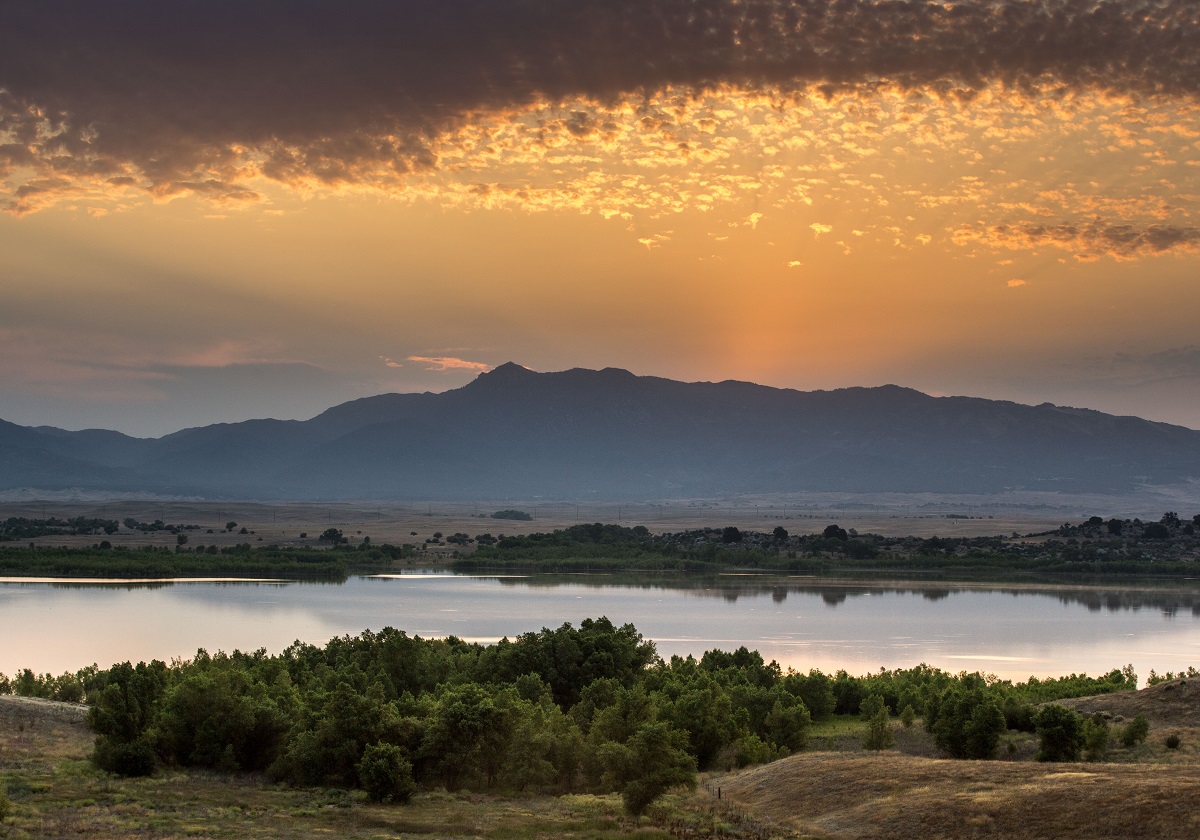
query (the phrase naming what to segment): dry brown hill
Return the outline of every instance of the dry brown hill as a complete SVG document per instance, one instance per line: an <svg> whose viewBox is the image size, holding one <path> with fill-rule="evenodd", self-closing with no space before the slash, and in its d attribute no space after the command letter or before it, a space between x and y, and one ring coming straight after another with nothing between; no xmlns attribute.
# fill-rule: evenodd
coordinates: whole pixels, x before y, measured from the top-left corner
<svg viewBox="0 0 1200 840"><path fill-rule="evenodd" d="M712 780L711 785L721 787L724 799L757 820L774 823L780 836L884 839L994 837L1022 840L1037 838L1200 838L1200 831L1200 707L1200 680L1178 680L1137 691L1063 702L1085 713L1104 712L1127 719L1144 713L1152 725L1148 742L1131 749L1113 748L1108 762L1047 765L1033 761L957 761L886 752L809 752ZM1182 736L1182 747L1168 751L1163 742L1168 733ZM1033 750L1027 745L1020 753L1027 756Z"/></svg>
<svg viewBox="0 0 1200 840"><path fill-rule="evenodd" d="M1122 692L1114 694L1060 701L1064 705L1070 706L1085 714L1104 713L1117 717L1131 718L1139 714L1145 715L1153 728L1166 727L1200 730L1200 679L1179 679L1156 684L1136 692Z"/></svg>

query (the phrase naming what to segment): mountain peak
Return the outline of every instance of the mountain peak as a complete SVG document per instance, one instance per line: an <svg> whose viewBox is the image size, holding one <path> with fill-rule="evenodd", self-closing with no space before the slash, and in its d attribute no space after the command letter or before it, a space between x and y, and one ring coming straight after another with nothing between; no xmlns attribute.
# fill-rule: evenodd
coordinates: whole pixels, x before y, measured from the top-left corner
<svg viewBox="0 0 1200 840"><path fill-rule="evenodd" d="M525 376L536 373L530 369L511 361L508 361L480 375L480 378L486 377L491 378L508 378L518 376Z"/></svg>

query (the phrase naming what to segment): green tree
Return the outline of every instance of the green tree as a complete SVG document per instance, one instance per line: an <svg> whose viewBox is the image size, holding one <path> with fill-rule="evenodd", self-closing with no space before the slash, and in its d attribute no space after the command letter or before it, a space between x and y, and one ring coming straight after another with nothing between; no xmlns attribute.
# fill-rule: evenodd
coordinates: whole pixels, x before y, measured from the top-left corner
<svg viewBox="0 0 1200 840"><path fill-rule="evenodd" d="M660 720L642 725L625 743L609 743L604 745L601 756L605 769L603 780L607 787L620 792L626 811L633 816L641 816L652 802L672 787L682 785L695 788L696 762L686 750L686 735Z"/></svg>
<svg viewBox="0 0 1200 840"><path fill-rule="evenodd" d="M900 718L903 726L907 729L912 727L915 721L916 716L914 708L911 703L905 705L900 714Z"/></svg>
<svg viewBox="0 0 1200 840"><path fill-rule="evenodd" d="M372 802L394 802L403 804L408 802L416 790L411 764L408 760L403 749L393 744L375 743L367 746L360 761L356 767L360 784Z"/></svg>
<svg viewBox="0 0 1200 840"><path fill-rule="evenodd" d="M1075 710L1059 704L1049 704L1040 708L1034 716L1034 721L1039 740L1038 760L1051 762L1078 761L1084 744L1084 719Z"/></svg>
<svg viewBox="0 0 1200 840"><path fill-rule="evenodd" d="M925 713L926 726L932 733L937 746L955 758L976 759L990 759L996 755L1000 738L1006 730L1004 715L995 701L987 691L982 679L974 675L948 687L930 699Z"/></svg>
<svg viewBox="0 0 1200 840"><path fill-rule="evenodd" d="M861 705L861 715L866 718L867 723L862 742L863 749L880 750L892 748L895 742L894 734L891 727L888 709L882 698L877 695L871 695Z"/></svg>
<svg viewBox="0 0 1200 840"><path fill-rule="evenodd" d="M1149 724L1147 719L1144 715L1139 714L1122 728L1119 738L1122 745L1127 748L1132 747L1145 741L1149 733Z"/></svg>
<svg viewBox="0 0 1200 840"><path fill-rule="evenodd" d="M114 666L97 679L96 701L89 711L89 724L97 734L93 759L101 769L127 776L146 776L154 770L155 756L145 736L153 716L155 704L165 689L169 671L164 663L155 659L148 666L145 662L134 666L127 662Z"/></svg>
<svg viewBox="0 0 1200 840"><path fill-rule="evenodd" d="M1102 718L1097 715L1085 722L1083 734L1084 744L1083 748L1084 756L1088 761L1101 761L1106 757L1108 750L1110 731L1108 723Z"/></svg>

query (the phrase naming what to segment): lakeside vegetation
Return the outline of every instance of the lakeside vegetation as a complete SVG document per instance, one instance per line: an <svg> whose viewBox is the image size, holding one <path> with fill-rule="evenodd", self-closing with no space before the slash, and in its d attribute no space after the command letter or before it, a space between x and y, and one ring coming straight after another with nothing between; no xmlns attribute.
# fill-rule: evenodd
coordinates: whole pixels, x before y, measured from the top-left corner
<svg viewBox="0 0 1200 840"><path fill-rule="evenodd" d="M946 577L986 578L1019 575L1081 576L1141 576L1172 577L1194 575L1200 568L1200 514L1187 521L1170 511L1155 523L1094 517L1080 524L1066 524L1053 531L1024 535L973 537L891 537L847 531L833 523L819 533L794 535L781 526L768 533L741 530L731 526L654 535L643 526L627 527L610 524L577 525L551 532L496 538L483 534L474 553L458 555L453 568L466 572L512 569L551 572L639 570L652 571L710 571L739 569L812 574L849 574L920 573Z"/></svg>
<svg viewBox="0 0 1200 840"><path fill-rule="evenodd" d="M296 642L280 654L199 652L189 661L128 663L53 677L25 671L0 679L0 693L88 703L95 737L94 763L124 776L148 775L158 768L187 767L226 772L257 772L294 786L360 789L373 801L407 801L419 790L561 794L619 794L628 813L638 815L669 788L695 785L697 771L727 770L769 762L807 749L816 727L840 720L858 720L866 748L887 749L894 720L908 728L919 715L938 752L956 758L995 759L1007 734L1037 733L1045 760L1076 760L1085 747L1104 753L1127 733L1059 706L1036 708L1039 703L1136 689L1138 679L1129 666L1095 678L1079 675L1014 683L980 674L952 674L925 665L865 675L786 672L747 648L663 661L632 625L618 627L602 617L484 645L455 639L422 639L391 629L334 639L322 647Z"/></svg>
<svg viewBox="0 0 1200 840"><path fill-rule="evenodd" d="M1120 577L1188 577L1200 572L1200 513L1189 520L1169 511L1156 522L1093 518L1041 533L964 537L889 537L843 529L834 523L815 533L792 534L780 525L771 532L748 531L731 526L654 534L644 527L597 523L521 535L436 533L422 544L372 544L369 535L356 542L332 527L302 546L192 544L189 534L200 526L124 520L124 527L143 533L163 531L176 536L176 545L130 549L105 540L80 548L0 544L0 576L108 577L259 576L341 579L349 574L388 571L398 563L441 562L447 555L429 556L429 547L453 547L449 555L453 570L468 573L518 570L532 572L708 572L742 570L848 576L919 575L939 579L1011 579L1015 577L1115 578ZM41 532L109 534L119 528L116 520L14 520L9 534ZM228 522L224 533L234 534L237 522ZM253 535L243 526L238 535Z"/></svg>
<svg viewBox="0 0 1200 840"><path fill-rule="evenodd" d="M146 546L136 549L114 547L103 542L95 546L81 548L0 546L0 576L127 579L165 579L185 577L262 577L296 579L343 580L350 574L385 571L397 563L411 558L416 554L412 546L372 545L367 541L354 547L339 546L332 550L315 547L254 546L249 543L226 546L162 547Z"/></svg>

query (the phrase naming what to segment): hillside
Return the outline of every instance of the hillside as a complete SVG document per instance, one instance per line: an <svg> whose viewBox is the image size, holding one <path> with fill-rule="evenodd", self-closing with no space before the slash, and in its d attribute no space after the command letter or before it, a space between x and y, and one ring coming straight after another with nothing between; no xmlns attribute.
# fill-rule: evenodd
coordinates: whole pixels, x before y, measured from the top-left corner
<svg viewBox="0 0 1200 840"><path fill-rule="evenodd" d="M1172 485L1200 477L1200 432L1160 423L1047 404L1035 406L965 397L934 397L896 386L803 392L739 382L685 383L610 369L536 373L510 362L448 393L390 394L344 403L308 421L255 420L188 429L157 439L139 439L97 430L74 432L0 422L0 490L30 487L160 493L214 498L307 499L695 498L735 494L809 491L991 493L1015 489L1124 494L1147 485Z"/></svg>

